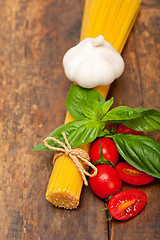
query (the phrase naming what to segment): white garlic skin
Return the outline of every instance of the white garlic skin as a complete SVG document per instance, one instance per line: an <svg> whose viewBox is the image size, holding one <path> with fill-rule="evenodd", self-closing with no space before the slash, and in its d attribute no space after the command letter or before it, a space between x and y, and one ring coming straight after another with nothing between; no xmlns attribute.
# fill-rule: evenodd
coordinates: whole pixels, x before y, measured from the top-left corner
<svg viewBox="0 0 160 240"><path fill-rule="evenodd" d="M72 82L76 82L79 86L86 88L93 88L97 86L104 86L110 84L123 73L124 69L124 63L123 59L119 53L112 47L112 45L105 41L103 36L100 36L96 38L87 38L83 40L78 44L67 51L63 59L63 65L65 73L68 79L72 81Z"/></svg>

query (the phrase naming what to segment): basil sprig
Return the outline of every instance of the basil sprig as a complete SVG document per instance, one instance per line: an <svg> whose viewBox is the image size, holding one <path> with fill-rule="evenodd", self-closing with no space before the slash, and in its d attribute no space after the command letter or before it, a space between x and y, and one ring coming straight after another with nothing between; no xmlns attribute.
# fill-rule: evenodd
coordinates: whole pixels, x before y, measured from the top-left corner
<svg viewBox="0 0 160 240"><path fill-rule="evenodd" d="M75 120L59 127L49 134L50 137L54 137L64 143L62 132L66 132L65 133L72 148L74 148L93 141L98 137L112 137L117 146L119 152L125 160L138 169L156 177L160 179L160 145L152 139L143 136L119 134L114 134L114 131L110 131L107 126L107 122L111 122L117 124L123 123L122 124L137 131L147 132L156 131L160 131L160 111L155 109L137 108L132 108L125 106L120 106L110 110L113 103L113 97L106 102L102 95L97 91L93 89L86 89L76 85L72 84L66 102L67 109ZM34 151L49 151L42 140L42 142L32 149ZM52 146L57 147L62 147L51 140L47 142Z"/></svg>

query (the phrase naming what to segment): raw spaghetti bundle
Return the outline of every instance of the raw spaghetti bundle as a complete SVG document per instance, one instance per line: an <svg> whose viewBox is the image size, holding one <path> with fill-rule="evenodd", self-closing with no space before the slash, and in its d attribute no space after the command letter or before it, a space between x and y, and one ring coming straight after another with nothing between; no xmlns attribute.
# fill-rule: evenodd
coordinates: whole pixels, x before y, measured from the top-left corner
<svg viewBox="0 0 160 240"><path fill-rule="evenodd" d="M121 53L140 10L140 0L86 0L84 8L84 11L82 23L80 40L81 40L87 37L91 37L94 38L103 35L106 41L107 41L120 53ZM77 208L79 201L83 183L82 177L77 167L69 156L61 154L56 160L49 182L46 194L46 199L56 206L71 209ZM96 88L106 99L110 85L107 86L100 86ZM69 122L73 120L72 116L67 112L66 116L65 123ZM80 147L87 152L89 151L90 143L82 146Z"/></svg>

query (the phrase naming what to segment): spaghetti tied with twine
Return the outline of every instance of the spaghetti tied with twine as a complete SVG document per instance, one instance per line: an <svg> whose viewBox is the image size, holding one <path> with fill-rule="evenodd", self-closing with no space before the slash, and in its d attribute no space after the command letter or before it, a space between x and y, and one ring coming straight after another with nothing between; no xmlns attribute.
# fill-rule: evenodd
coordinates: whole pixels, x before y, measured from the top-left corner
<svg viewBox="0 0 160 240"><path fill-rule="evenodd" d="M64 143L53 137L48 137L44 139L44 145L51 150L56 151L57 151L54 157L53 162L55 162L57 158L63 154L70 157L73 161L77 167L81 175L85 185L88 186L88 182L86 178L86 175L90 177L93 177L97 175L97 169L90 161L90 159L89 154L80 148L71 148L71 146L69 143L65 133L63 132L62 131L62 135L65 141L66 145ZM88 173L82 165L79 160L80 159L86 166L89 166L94 170L93 174ZM51 140L61 145L62 147L63 148L54 147L48 144L47 141L48 141Z"/></svg>

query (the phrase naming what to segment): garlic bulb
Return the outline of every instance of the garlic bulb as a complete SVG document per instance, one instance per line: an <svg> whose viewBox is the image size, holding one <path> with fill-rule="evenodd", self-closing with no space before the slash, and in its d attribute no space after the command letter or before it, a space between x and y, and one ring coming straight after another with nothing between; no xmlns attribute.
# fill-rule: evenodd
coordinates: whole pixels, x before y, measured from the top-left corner
<svg viewBox="0 0 160 240"><path fill-rule="evenodd" d="M76 83L82 87L87 88L91 88L102 85L107 85L113 82L117 78L121 75L124 69L124 62L121 56L112 46L112 45L105 41L103 36L100 36L96 38L87 38L83 40L78 44L67 51L63 59L63 65L65 73L68 79Z"/></svg>

